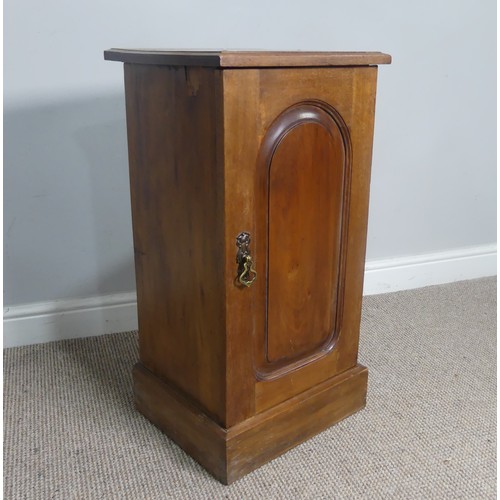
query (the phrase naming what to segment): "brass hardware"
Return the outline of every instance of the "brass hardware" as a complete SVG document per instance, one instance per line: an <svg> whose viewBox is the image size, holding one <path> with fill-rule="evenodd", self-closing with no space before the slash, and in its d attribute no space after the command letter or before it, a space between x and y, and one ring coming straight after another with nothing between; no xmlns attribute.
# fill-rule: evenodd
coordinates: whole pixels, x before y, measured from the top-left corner
<svg viewBox="0 0 500 500"><path fill-rule="evenodd" d="M237 277L236 281L240 284L247 287L251 286L257 277L257 273L253 267L253 261L248 247L251 241L249 233L243 232L236 237L236 243L238 250L236 258L236 262L238 265Z"/></svg>
<svg viewBox="0 0 500 500"><path fill-rule="evenodd" d="M243 265L244 268L242 273L239 275L238 280L243 286L249 287L255 280L257 276L255 269L253 269L251 256L247 255L245 258L245 261Z"/></svg>

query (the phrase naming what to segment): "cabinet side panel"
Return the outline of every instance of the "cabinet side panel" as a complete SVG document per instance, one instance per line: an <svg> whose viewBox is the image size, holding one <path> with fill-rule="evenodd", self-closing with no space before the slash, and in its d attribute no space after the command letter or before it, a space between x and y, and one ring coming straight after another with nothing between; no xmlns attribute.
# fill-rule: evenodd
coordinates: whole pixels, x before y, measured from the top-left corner
<svg viewBox="0 0 500 500"><path fill-rule="evenodd" d="M219 134L221 130L221 82L220 71L212 69L125 64L125 79L132 210L138 303L140 360L153 374L181 389L208 413L220 422L224 420L225 368L224 241L224 193Z"/></svg>

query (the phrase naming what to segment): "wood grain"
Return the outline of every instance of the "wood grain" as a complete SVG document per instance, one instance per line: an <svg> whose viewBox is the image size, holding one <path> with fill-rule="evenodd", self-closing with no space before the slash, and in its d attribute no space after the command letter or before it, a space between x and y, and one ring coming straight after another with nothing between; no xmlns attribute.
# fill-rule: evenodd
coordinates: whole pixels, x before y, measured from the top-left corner
<svg viewBox="0 0 500 500"><path fill-rule="evenodd" d="M368 65L389 64L392 56L379 52L321 52L291 51L192 51L166 50L140 49L125 49L113 48L104 52L104 59L132 63L177 66L199 66L228 68L235 67L311 67Z"/></svg>

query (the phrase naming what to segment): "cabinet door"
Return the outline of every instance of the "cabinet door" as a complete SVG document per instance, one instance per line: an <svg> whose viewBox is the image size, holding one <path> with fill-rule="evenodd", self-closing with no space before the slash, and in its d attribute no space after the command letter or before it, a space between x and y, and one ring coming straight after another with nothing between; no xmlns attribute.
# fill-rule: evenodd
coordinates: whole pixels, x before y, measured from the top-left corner
<svg viewBox="0 0 500 500"><path fill-rule="evenodd" d="M355 366L357 358L366 239L372 137L377 67L255 69L224 71L224 136L227 279L226 312L228 377L227 381L228 423L235 422L271 407ZM258 277L250 287L242 289L234 285L235 266L234 262L235 238L241 230L251 234L250 250Z"/></svg>

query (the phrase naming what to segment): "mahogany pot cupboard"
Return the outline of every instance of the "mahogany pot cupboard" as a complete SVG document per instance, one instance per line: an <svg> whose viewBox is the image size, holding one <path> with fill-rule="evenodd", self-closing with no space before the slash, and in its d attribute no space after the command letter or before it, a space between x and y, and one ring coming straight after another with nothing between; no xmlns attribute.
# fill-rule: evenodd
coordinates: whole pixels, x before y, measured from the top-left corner
<svg viewBox="0 0 500 500"><path fill-rule="evenodd" d="M186 52L112 49L105 52L105 59L124 62L133 233L137 288L140 358L133 372L136 408L218 479L226 485L365 406L368 372L357 361L366 240L377 65L390 63L390 56L379 52Z"/></svg>

